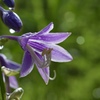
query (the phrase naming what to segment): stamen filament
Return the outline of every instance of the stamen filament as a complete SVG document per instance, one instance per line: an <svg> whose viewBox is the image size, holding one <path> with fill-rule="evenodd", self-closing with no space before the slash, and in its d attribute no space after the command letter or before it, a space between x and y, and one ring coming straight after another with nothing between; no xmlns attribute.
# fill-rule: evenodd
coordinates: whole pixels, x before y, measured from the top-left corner
<svg viewBox="0 0 100 100"><path fill-rule="evenodd" d="M54 69L54 75L55 76L51 77L46 73L44 72L48 79L50 80L54 80L56 77L56 71ZM48 84L47 82L46 85Z"/></svg>
<svg viewBox="0 0 100 100"><path fill-rule="evenodd" d="M49 67L51 60L51 51L52 49L51 48L47 49L44 49L42 53L43 60L39 60L41 59L37 56L32 47L27 44L26 47L31 54L33 59L36 63L38 66L38 67L42 68Z"/></svg>

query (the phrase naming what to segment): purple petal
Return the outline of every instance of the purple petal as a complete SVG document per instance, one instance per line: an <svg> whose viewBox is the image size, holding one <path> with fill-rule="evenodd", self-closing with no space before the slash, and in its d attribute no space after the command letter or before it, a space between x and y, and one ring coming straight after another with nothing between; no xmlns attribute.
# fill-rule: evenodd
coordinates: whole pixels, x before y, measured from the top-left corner
<svg viewBox="0 0 100 100"><path fill-rule="evenodd" d="M14 76L10 76L9 78L10 86L11 87L15 89L18 88L18 84L16 78Z"/></svg>
<svg viewBox="0 0 100 100"><path fill-rule="evenodd" d="M9 60L7 61L8 65L5 67L15 70L19 70L21 67L21 65L15 62Z"/></svg>
<svg viewBox="0 0 100 100"><path fill-rule="evenodd" d="M29 39L29 36L25 35L27 36L22 35L24 36L19 37L19 41L18 41L23 49L26 50L26 45Z"/></svg>
<svg viewBox="0 0 100 100"><path fill-rule="evenodd" d="M49 80L49 67L41 68L42 63L43 65L42 60L43 62L42 56L38 53L33 51L35 50L31 49L33 48L31 47L28 45L27 44L27 49L28 49L31 55L34 60L34 64L35 63L38 70L41 76L45 82L47 84Z"/></svg>
<svg viewBox="0 0 100 100"><path fill-rule="evenodd" d="M21 77L23 77L27 75L32 71L34 66L33 65L33 61L31 56L29 52L25 51L22 63L21 73Z"/></svg>
<svg viewBox="0 0 100 100"><path fill-rule="evenodd" d="M38 70L41 76L45 82L47 84L49 80L49 67L44 68L40 68L42 64L42 57L39 53L35 52L34 52L33 48L28 45L27 44L27 48L31 55L34 61L34 63L35 63Z"/></svg>
<svg viewBox="0 0 100 100"><path fill-rule="evenodd" d="M39 53L34 51L34 50L31 46L27 45L27 48L31 55L34 62L38 67L42 67L43 63L43 61L42 57Z"/></svg>
<svg viewBox="0 0 100 100"><path fill-rule="evenodd" d="M51 54L51 60L57 62L68 62L72 60L73 59L71 55L63 48L61 46L55 45L54 44L50 45L47 44L46 46L50 48L54 48L53 49L51 52L52 56Z"/></svg>
<svg viewBox="0 0 100 100"><path fill-rule="evenodd" d="M52 22L44 28L35 35L39 35L48 34L53 28L54 27Z"/></svg>
<svg viewBox="0 0 100 100"><path fill-rule="evenodd" d="M53 50L51 52L51 60L57 62L68 62L72 60L72 56L63 48L60 46L53 44L45 43L47 44L42 43L32 42L33 41L29 42L30 46L34 48L37 52L40 51L41 52L46 48L52 48Z"/></svg>
<svg viewBox="0 0 100 100"><path fill-rule="evenodd" d="M32 37L30 41L33 39L33 40L37 40L41 42L47 42L57 44L64 41L65 39L69 37L71 33L67 33L69 32L65 33L55 33L47 34L39 36L36 36Z"/></svg>
<svg viewBox="0 0 100 100"><path fill-rule="evenodd" d="M37 51L41 51L40 52L44 50L46 48L48 48L42 43L30 41L27 43Z"/></svg>
<svg viewBox="0 0 100 100"><path fill-rule="evenodd" d="M43 68L39 68L37 65L37 68L41 76L46 84L48 84L49 80L49 76L48 78L49 74L50 76L49 67Z"/></svg>

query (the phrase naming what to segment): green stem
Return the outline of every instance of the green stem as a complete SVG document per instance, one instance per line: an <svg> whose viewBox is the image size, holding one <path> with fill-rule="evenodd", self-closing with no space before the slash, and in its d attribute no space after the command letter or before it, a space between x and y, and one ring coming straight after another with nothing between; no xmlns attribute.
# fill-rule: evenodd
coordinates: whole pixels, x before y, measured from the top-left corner
<svg viewBox="0 0 100 100"><path fill-rule="evenodd" d="M0 86L2 98L2 100L6 100L6 95L5 86L3 81L3 77L1 69L1 66L0 69Z"/></svg>
<svg viewBox="0 0 100 100"><path fill-rule="evenodd" d="M9 77L5 76L5 80L6 90L7 93L11 93L9 81Z"/></svg>

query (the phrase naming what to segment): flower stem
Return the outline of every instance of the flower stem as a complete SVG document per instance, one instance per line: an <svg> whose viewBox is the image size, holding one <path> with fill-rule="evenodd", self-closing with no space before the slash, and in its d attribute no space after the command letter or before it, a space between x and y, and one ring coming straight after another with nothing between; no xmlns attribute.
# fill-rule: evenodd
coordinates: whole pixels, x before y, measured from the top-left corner
<svg viewBox="0 0 100 100"><path fill-rule="evenodd" d="M1 66L0 69L0 86L2 98L2 100L6 100L6 93L5 86L3 81L3 77L1 69Z"/></svg>
<svg viewBox="0 0 100 100"><path fill-rule="evenodd" d="M18 41L18 36L14 36L6 35L2 35L1 37L0 35L0 39L4 38L13 40Z"/></svg>
<svg viewBox="0 0 100 100"><path fill-rule="evenodd" d="M9 81L9 77L5 76L5 80L6 88L6 92L9 93L11 92Z"/></svg>

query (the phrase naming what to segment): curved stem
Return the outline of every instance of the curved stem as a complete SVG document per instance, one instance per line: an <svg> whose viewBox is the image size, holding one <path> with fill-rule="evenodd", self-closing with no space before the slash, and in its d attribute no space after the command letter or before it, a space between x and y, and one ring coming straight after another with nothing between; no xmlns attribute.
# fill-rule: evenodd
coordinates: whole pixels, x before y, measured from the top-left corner
<svg viewBox="0 0 100 100"><path fill-rule="evenodd" d="M1 39L4 38L13 40L18 41L18 37L20 36L13 36L7 35L4 35L0 36Z"/></svg>

